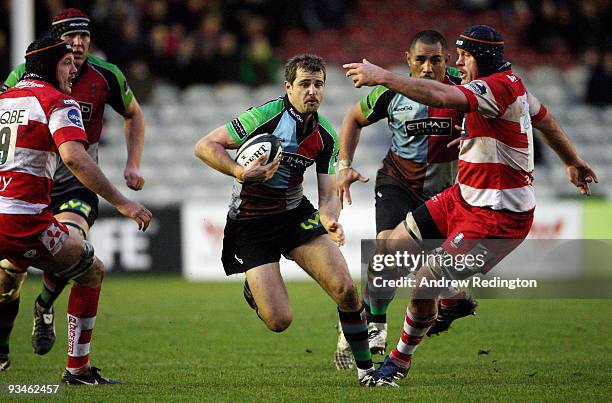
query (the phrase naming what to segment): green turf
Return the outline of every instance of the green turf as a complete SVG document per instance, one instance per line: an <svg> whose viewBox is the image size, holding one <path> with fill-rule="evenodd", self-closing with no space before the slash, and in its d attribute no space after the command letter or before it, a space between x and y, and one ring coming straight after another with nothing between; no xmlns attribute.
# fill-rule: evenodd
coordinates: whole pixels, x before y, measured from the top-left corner
<svg viewBox="0 0 612 403"><path fill-rule="evenodd" d="M177 278L109 277L105 284L93 339L93 364L103 369L102 374L124 380L125 385L110 387L72 387L61 390L60 399L70 401L254 401L388 402L403 401L609 401L612 396L612 307L609 300L481 300L477 316L458 321L450 333L425 341L417 352L412 370L400 389L366 389L358 386L355 372L338 372L331 363L336 341L334 325L337 319L334 305L314 283L290 283L288 287L294 310L294 322L286 332L278 334L268 331L242 299L240 283L188 283ZM30 343L32 301L38 291L39 280L30 278L24 286L21 311L12 340L12 369L0 374L0 383L56 383L65 364L65 315L60 315L57 326L59 341L51 353L42 357L33 355ZM392 342L399 336L404 301L396 301L390 311ZM57 312L66 312L66 292L57 303ZM487 350L488 354L478 354L479 350Z"/></svg>

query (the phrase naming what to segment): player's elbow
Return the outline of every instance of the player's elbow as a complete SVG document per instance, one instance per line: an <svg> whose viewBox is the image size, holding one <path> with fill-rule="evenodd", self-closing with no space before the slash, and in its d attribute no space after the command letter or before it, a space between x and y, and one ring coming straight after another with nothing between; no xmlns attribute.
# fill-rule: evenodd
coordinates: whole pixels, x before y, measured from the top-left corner
<svg viewBox="0 0 612 403"><path fill-rule="evenodd" d="M194 155L201 160L205 160L211 146L210 141L205 137L204 137L197 142L194 148Z"/></svg>
<svg viewBox="0 0 612 403"><path fill-rule="evenodd" d="M73 172L79 170L82 165L82 157L78 151L74 150L69 151L71 152L65 152L61 154L62 161L67 168Z"/></svg>

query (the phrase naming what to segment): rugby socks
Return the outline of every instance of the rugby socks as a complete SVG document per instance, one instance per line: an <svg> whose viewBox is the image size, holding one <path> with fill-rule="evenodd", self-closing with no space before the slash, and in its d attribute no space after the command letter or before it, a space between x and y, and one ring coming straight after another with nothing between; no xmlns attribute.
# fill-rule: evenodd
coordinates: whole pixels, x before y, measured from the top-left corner
<svg viewBox="0 0 612 403"><path fill-rule="evenodd" d="M362 302L366 310L368 323L374 322L375 323L387 323L387 319L386 312L391 300L369 299L369 304L364 297Z"/></svg>
<svg viewBox="0 0 612 403"><path fill-rule="evenodd" d="M445 308L449 308L457 305L461 300L465 298L465 293L459 289L455 287L449 287L448 289L443 291L440 295L440 303L441 307Z"/></svg>
<svg viewBox="0 0 612 403"><path fill-rule="evenodd" d="M37 301L40 306L47 309L51 307L59 296L67 284L69 280L64 278L61 278L55 275L51 274L44 273L43 280L43 286L41 292L38 297Z"/></svg>
<svg viewBox="0 0 612 403"><path fill-rule="evenodd" d="M406 314L404 325L400 339L396 347L392 351L389 356L395 364L403 368L409 368L412 356L412 355L423 338L429 329L435 322L437 315L435 312L433 316L425 318L415 316L408 307Z"/></svg>
<svg viewBox="0 0 612 403"><path fill-rule="evenodd" d="M0 354L9 354L9 341L11 333L13 328L14 322L17 316L19 308L19 297L16 300L0 305Z"/></svg>
<svg viewBox="0 0 612 403"><path fill-rule="evenodd" d="M346 339L351 348L358 371L358 377L361 378L369 372L374 370L373 364L368 342L368 329L365 309L362 307L359 311L351 312L347 312L341 311L338 307L339 318L342 329Z"/></svg>
<svg viewBox="0 0 612 403"><path fill-rule="evenodd" d="M382 290L373 286L372 279L368 278L368 284L364 287L363 294L363 303L366 309L368 317L368 322L383 323L387 323L386 313L392 301L395 294L395 289L389 288ZM380 298L380 296L384 295L385 298Z"/></svg>
<svg viewBox="0 0 612 403"><path fill-rule="evenodd" d="M89 288L83 287L75 283L72 287L68 303L68 363L67 370L73 374L81 374L89 370L89 362L90 342L96 318L100 291L100 288Z"/></svg>

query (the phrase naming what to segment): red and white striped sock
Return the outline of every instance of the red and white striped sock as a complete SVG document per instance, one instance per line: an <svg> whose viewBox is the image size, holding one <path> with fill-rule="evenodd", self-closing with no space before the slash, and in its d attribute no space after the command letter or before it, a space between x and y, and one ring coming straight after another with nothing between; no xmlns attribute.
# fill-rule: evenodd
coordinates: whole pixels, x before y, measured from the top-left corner
<svg viewBox="0 0 612 403"><path fill-rule="evenodd" d="M412 356L412 355L421 341L435 321L437 316L435 312L433 316L426 318L420 318L411 313L409 307L407 311L401 337L396 347L391 351L390 356L394 363L404 368L409 368Z"/></svg>
<svg viewBox="0 0 612 403"><path fill-rule="evenodd" d="M68 305L68 363L67 370L73 374L79 374L85 372L89 369L89 361L90 343L96 318L100 291L100 288L86 288L74 283L71 289Z"/></svg>

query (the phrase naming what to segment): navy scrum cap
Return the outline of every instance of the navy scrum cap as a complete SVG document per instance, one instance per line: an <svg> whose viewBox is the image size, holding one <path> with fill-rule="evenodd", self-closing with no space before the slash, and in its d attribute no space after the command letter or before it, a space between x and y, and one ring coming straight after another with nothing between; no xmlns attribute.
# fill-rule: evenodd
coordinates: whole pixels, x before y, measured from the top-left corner
<svg viewBox="0 0 612 403"><path fill-rule="evenodd" d="M485 25L474 25L465 29L456 41L456 47L468 52L476 59L479 73L479 76L488 76L497 72L509 69L510 64L504 62L504 42L502 36L492 27Z"/></svg>
<svg viewBox="0 0 612 403"><path fill-rule="evenodd" d="M69 8L61 10L53 19L52 24L52 33L56 38L60 39L65 35L76 33L86 33L91 34L91 22L89 16L81 10L77 8Z"/></svg>
<svg viewBox="0 0 612 403"><path fill-rule="evenodd" d="M58 39L48 37L37 39L28 46L25 57L26 63L26 73L25 78L30 78L45 81L51 84L57 88L59 84L57 80L56 71L58 63L67 53L72 53L72 47L67 43Z"/></svg>

